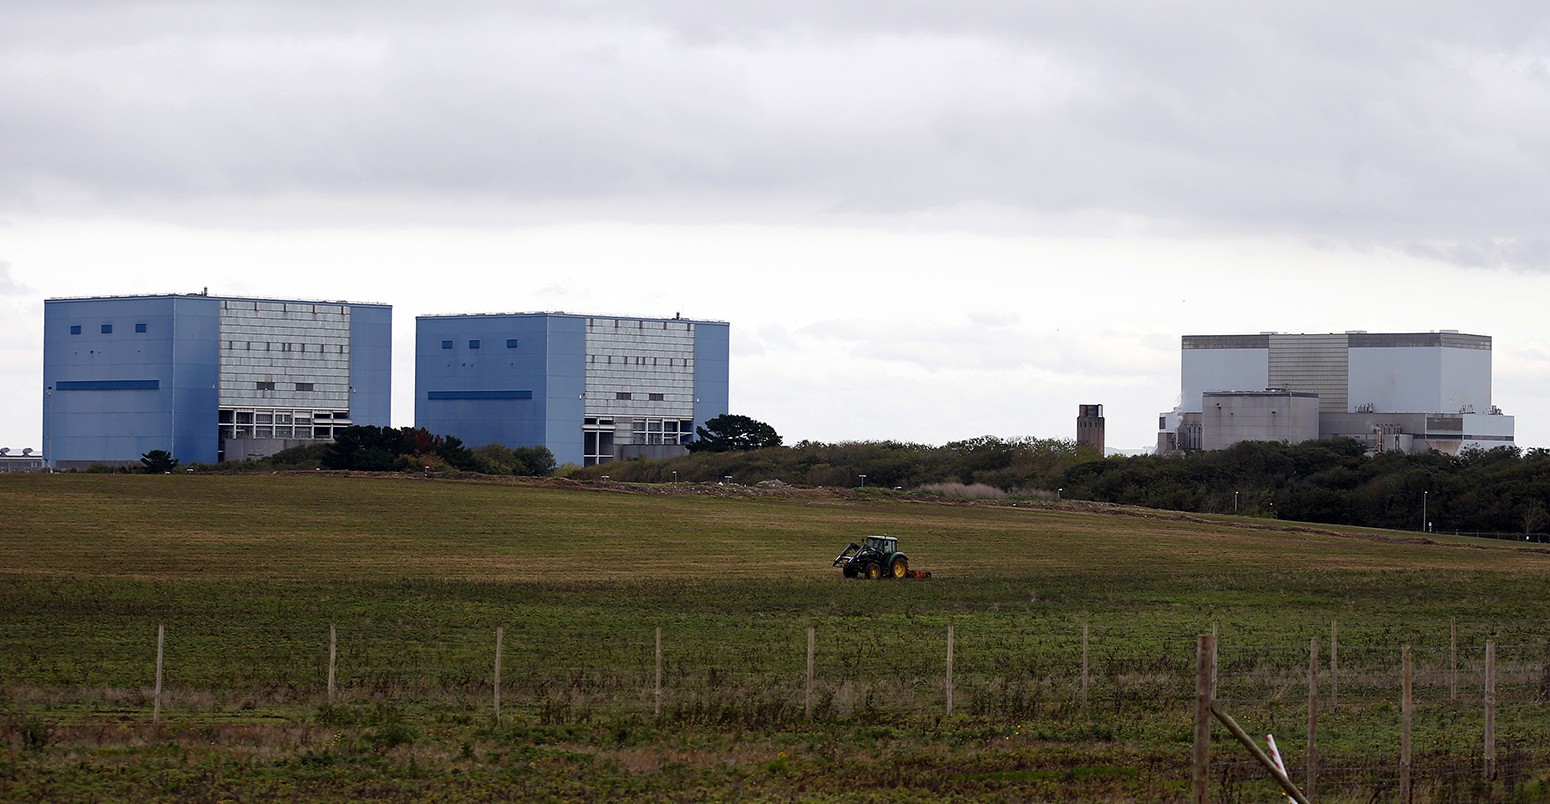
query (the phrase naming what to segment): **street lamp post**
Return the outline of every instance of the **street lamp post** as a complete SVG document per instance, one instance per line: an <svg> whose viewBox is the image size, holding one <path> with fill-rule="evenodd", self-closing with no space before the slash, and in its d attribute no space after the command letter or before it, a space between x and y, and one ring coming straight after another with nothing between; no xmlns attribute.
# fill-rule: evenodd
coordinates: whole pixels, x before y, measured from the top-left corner
<svg viewBox="0 0 1550 804"><path fill-rule="evenodd" d="M1063 495L1063 488L1057 488L1057 501L1061 500Z"/></svg>
<svg viewBox="0 0 1550 804"><path fill-rule="evenodd" d="M675 470L672 471L673 484L677 485L678 479L678 472Z"/></svg>
<svg viewBox="0 0 1550 804"><path fill-rule="evenodd" d="M1239 511L1239 492L1234 490L1234 515L1238 515Z"/></svg>
<svg viewBox="0 0 1550 804"><path fill-rule="evenodd" d="M866 474L859 474L860 483L860 487L865 487L865 480L867 476Z"/></svg>
<svg viewBox="0 0 1550 804"><path fill-rule="evenodd" d="M1423 491L1423 513L1422 520L1423 532L1427 531L1427 506L1429 491Z"/></svg>

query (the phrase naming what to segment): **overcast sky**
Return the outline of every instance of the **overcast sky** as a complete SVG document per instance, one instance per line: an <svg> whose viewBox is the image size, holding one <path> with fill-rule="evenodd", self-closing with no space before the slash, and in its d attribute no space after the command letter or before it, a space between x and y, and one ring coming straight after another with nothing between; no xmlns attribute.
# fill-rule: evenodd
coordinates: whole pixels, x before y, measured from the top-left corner
<svg viewBox="0 0 1550 804"><path fill-rule="evenodd" d="M40 447L43 298L178 292L386 302L395 306L394 424L412 424L413 322L417 314L540 310L717 319L732 322L732 411L770 422L788 441L890 439L937 443L984 434L1073 438L1078 404L1105 404L1110 447L1151 447L1159 414L1178 401L1180 336L1199 333L1459 330L1494 336L1494 402L1516 418L1520 446L1550 446L1550 7L1538 2L1245 4L1237 2L733 2L45 1L8 0L0 28L0 447Z"/></svg>

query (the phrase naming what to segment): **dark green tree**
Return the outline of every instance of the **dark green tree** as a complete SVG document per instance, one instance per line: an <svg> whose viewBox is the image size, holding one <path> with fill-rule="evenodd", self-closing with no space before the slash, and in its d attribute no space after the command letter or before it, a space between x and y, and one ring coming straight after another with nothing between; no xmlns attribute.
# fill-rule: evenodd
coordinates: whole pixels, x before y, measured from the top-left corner
<svg viewBox="0 0 1550 804"><path fill-rule="evenodd" d="M433 437L435 454L453 468L466 471L475 470L476 462L473 452L465 446L459 437L449 436Z"/></svg>
<svg viewBox="0 0 1550 804"><path fill-rule="evenodd" d="M153 450L143 454L141 459L142 469L145 473L158 474L169 472L180 464L167 450Z"/></svg>
<svg viewBox="0 0 1550 804"><path fill-rule="evenodd" d="M556 469L557 463L554 454L545 445L517 447L511 451L515 464L512 469L513 474L525 476L544 477L552 475Z"/></svg>
<svg viewBox="0 0 1550 804"><path fill-rule="evenodd" d="M728 452L754 450L781 446L782 440L778 433L769 425L746 416L731 414L725 414L710 419L696 430L696 440L686 445L691 452Z"/></svg>
<svg viewBox="0 0 1550 804"><path fill-rule="evenodd" d="M411 428L386 428L370 425L348 427L336 434L335 439L322 456L323 467L331 469L349 469L367 471L401 471L407 466L400 456L417 454L415 431Z"/></svg>

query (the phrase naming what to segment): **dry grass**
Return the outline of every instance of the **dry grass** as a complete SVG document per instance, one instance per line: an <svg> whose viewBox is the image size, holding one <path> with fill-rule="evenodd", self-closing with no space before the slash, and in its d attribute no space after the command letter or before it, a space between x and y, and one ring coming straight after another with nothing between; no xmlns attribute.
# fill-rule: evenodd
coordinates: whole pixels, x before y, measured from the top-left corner
<svg viewBox="0 0 1550 804"><path fill-rule="evenodd" d="M952 499L977 500L1001 500L1007 497L1007 493L995 487L983 483L967 484L943 483L933 483L921 486L917 490L922 493L934 496Z"/></svg>

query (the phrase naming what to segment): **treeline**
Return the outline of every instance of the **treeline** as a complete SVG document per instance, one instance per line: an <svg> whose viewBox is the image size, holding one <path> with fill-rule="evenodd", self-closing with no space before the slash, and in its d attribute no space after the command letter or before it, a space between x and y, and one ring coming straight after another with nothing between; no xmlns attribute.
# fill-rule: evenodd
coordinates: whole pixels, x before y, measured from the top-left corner
<svg viewBox="0 0 1550 804"><path fill-rule="evenodd" d="M1503 447L1490 450L1469 450L1460 455L1383 453L1367 457L1361 444L1348 438L1289 444L1277 442L1243 442L1225 450L1170 457L1147 456L1091 462L1073 468L1064 479L1065 496L1183 511L1245 514L1302 521L1415 530L1428 526L1438 532L1540 533L1550 524L1550 450Z"/></svg>
<svg viewBox="0 0 1550 804"><path fill-rule="evenodd" d="M986 484L1013 493L1036 494L1047 488L1052 493L1070 469L1082 463L1101 460L1098 450L1065 440L984 436L937 446L889 441L824 443L803 441L793 446L744 451L700 452L667 460L635 459L609 463L580 470L572 476L636 482L718 481L730 478L733 483L746 484L775 480L798 486L913 488L936 483Z"/></svg>
<svg viewBox="0 0 1550 804"><path fill-rule="evenodd" d="M741 452L701 453L665 460L630 459L577 470L572 476L650 483L730 480L744 485L773 480L799 486L878 487L914 490L946 483L991 486L1012 497L1086 500L1201 513L1238 514L1312 522L1420 530L1424 520L1437 532L1540 533L1550 527L1550 450L1507 447L1459 455L1386 453L1368 456L1360 443L1349 439L1309 441L1295 446L1279 442L1245 442L1225 450L1177 456L1100 457L1096 451L1065 440L983 437L936 446L895 442L800 443L795 446Z"/></svg>
<svg viewBox="0 0 1550 804"><path fill-rule="evenodd" d="M433 434L423 428L401 427L353 426L340 431L333 442L304 445L284 450L261 460L221 464L218 468L241 471L319 469L395 472L454 470L498 475L549 476L556 472L556 458L546 446L508 448L497 444L468 449L458 437Z"/></svg>

